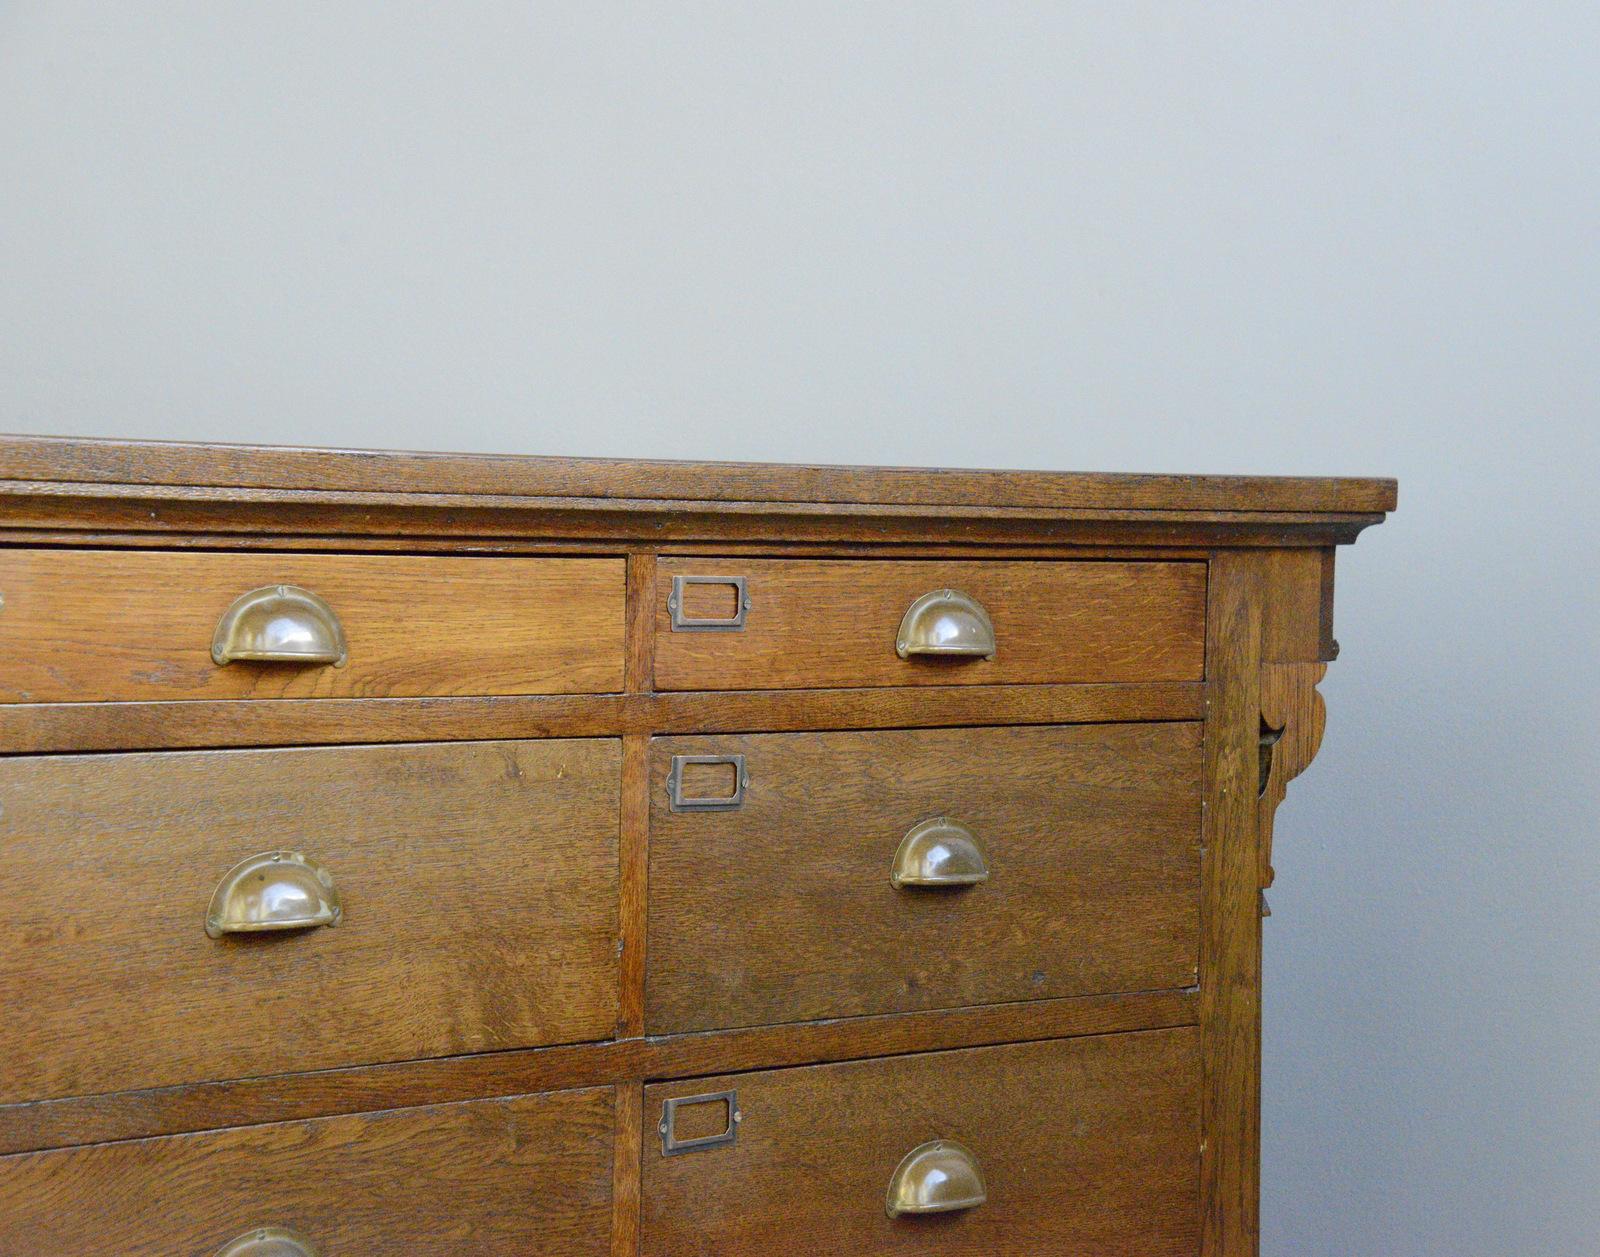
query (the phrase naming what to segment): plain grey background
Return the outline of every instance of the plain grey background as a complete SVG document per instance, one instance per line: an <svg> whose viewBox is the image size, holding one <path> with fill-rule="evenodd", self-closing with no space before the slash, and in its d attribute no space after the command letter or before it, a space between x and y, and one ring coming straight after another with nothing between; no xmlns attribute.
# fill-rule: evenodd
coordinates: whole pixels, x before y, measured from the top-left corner
<svg viewBox="0 0 1600 1257"><path fill-rule="evenodd" d="M1272 1257L1572 1257L1600 1246L1600 845L1597 841L1597 474L1600 470L1600 8L1591 3L1117 3L247 4L209 3L0 4L0 428L27 432L544 453L1124 470L1398 475L1401 511L1341 557L1337 621L1344 654L1324 687L1332 721L1322 755L1282 809L1267 956L1264 1251Z"/></svg>

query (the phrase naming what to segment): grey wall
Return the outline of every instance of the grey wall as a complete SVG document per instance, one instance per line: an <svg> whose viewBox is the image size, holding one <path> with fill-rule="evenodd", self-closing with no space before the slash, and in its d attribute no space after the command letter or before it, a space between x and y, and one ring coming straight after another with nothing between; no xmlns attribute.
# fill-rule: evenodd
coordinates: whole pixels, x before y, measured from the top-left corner
<svg viewBox="0 0 1600 1257"><path fill-rule="evenodd" d="M1600 9L1591 3L1158 3L244 4L198 3L0 5L0 427L13 431L530 452L1185 471L1397 474L1402 511L1343 558L1326 748L1282 812L1267 966L1264 1250L1275 1257L1564 1257L1595 1250L1600 1224L1600 848L1597 842L1596 473L1600 471Z"/></svg>

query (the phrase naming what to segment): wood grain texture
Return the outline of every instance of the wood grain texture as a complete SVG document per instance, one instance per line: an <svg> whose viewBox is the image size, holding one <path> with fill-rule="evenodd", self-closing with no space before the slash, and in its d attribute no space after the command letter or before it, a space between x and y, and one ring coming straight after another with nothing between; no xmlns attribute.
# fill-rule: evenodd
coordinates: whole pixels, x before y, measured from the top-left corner
<svg viewBox="0 0 1600 1257"><path fill-rule="evenodd" d="M1199 680L1203 672L1205 566L1181 563L892 562L669 559L657 563L656 688L664 690L700 690ZM998 651L993 659L899 658L895 650L896 633L907 607L924 592L955 587L980 601L993 620ZM736 632L673 632L667 602L672 577L679 575L743 576L751 604L744 629Z"/></svg>
<svg viewBox="0 0 1600 1257"><path fill-rule="evenodd" d="M649 738L631 734L624 737L621 782L619 944L620 952L618 1037L638 1037L644 1032L644 998L647 939L647 908L649 880Z"/></svg>
<svg viewBox="0 0 1600 1257"><path fill-rule="evenodd" d="M1196 1023L1199 997L1195 991L1161 991L1135 994L1076 997L913 1013L905 1013L666 1036L646 1039L639 1076L649 1080L692 1077L714 1073L900 1055L966 1047L1165 1028Z"/></svg>
<svg viewBox="0 0 1600 1257"><path fill-rule="evenodd" d="M0 550L0 654L0 696L9 702L237 698L378 697L417 695L568 693L620 690L623 681L624 575L622 560L445 558L441 557L121 551ZM307 587L333 605L350 645L346 667L213 662L209 651L217 622L239 594L277 583Z"/></svg>
<svg viewBox="0 0 1600 1257"><path fill-rule="evenodd" d="M651 744L650 915L646 1025L657 1033L1099 993L1187 987L1197 978L1201 753L1198 725L1172 724L659 738ZM972 828L989 861L990 881L957 891L895 889L888 876L901 838L915 823L949 815ZM749 785L737 811L672 813L665 784L673 755L743 755Z"/></svg>
<svg viewBox="0 0 1600 1257"><path fill-rule="evenodd" d="M1310 662L1331 660L1338 651L1332 633L1334 551L1331 547L1322 549L1279 549L1259 556L1265 587L1261 604L1262 622L1262 656L1265 661Z"/></svg>
<svg viewBox="0 0 1600 1257"><path fill-rule="evenodd" d="M925 548L932 545L1103 547L1325 546L1352 542L1363 529L1384 520L1382 513L1118 510L844 504L530 498L459 494L331 492L51 483L0 480L0 528L8 534L68 537L111 533L117 544L171 538L175 545L192 537L237 538L237 545L295 546L298 538L339 537L342 546L362 548L403 539L465 549L502 542L628 547L644 539L662 548L760 544L764 549L805 545L850 548L863 544Z"/></svg>
<svg viewBox="0 0 1600 1257"><path fill-rule="evenodd" d="M445 738L534 738L826 728L923 727L1200 719L1204 712L1204 687L1196 682L1139 685L975 686L576 696L504 696L473 698L273 700L195 700L178 707L160 702L28 704L0 704L0 754L325 743L415 741Z"/></svg>
<svg viewBox="0 0 1600 1257"><path fill-rule="evenodd" d="M613 1099L609 1088L363 1115L16 1156L0 1160L0 1252L29 1257L212 1257L225 1243L258 1226L288 1226L318 1244L325 1257L458 1257L603 1257L611 1252Z"/></svg>
<svg viewBox="0 0 1600 1257"><path fill-rule="evenodd" d="M306 490L352 490L691 500L837 502L1206 510L1388 511L1395 508L1396 486L1391 479L1134 475L1017 471L980 471L465 455L0 436L0 477L27 480L264 487Z"/></svg>
<svg viewBox="0 0 1600 1257"><path fill-rule="evenodd" d="M610 1037L617 1019L617 851L619 747L615 740L580 740L0 759L0 890L9 909L0 921L0 1000L14 1014L0 1020L1 1097L8 1101ZM202 927L216 883L242 858L282 847L300 849L330 869L344 901L345 917L337 928L210 939Z"/></svg>
<svg viewBox="0 0 1600 1257"><path fill-rule="evenodd" d="M86 548L316 552L445 554L512 557L582 557L596 554L596 543L585 536L565 536L558 530L498 530L492 535L476 535L460 530L441 532L328 532L270 529L255 532L163 529L99 531L92 516L60 518L54 527L24 527L17 482L0 482L0 546ZM1092 542L1058 526L1004 540L930 532L914 540L882 538L870 520L849 534L826 541L806 540L751 531L723 536L714 546L718 557L993 559L1160 561L1204 561L1205 554L1196 554L1195 519L1166 528L1189 537L1182 542L1156 535L1120 543ZM1310 540L1332 516L1296 516L1293 522L1267 512L1248 517L1258 523L1276 521L1271 528L1235 529L1230 545L1310 547L1332 544L1329 539ZM660 557L709 553L704 540L652 536L646 541L630 535L614 548L628 554L649 552ZM31 492L60 486L30 485ZM1379 517L1360 516L1369 525Z"/></svg>
<svg viewBox="0 0 1600 1257"><path fill-rule="evenodd" d="M615 1088L615 1132L613 1152L613 1214L611 1236L611 1257L635 1257L639 1240L643 1126L643 1089L640 1083L627 1082Z"/></svg>
<svg viewBox="0 0 1600 1257"><path fill-rule="evenodd" d="M1212 562L1208 619L1209 707L1205 730L1206 797L1201 946L1201 1019L1203 1052L1201 1196L1204 1212L1203 1257L1256 1257L1259 1240L1259 1142L1261 963L1260 870L1257 817L1260 764L1262 602L1268 583L1263 567L1248 556L1223 553Z"/></svg>
<svg viewBox="0 0 1600 1257"><path fill-rule="evenodd" d="M0 1106L0 1153L134 1138L210 1128L535 1091L681 1077L983 1045L1191 1025L1198 1020L1199 995L1193 990L1035 1001L1029 1003L913 1013L494 1053L181 1086L128 1093Z"/></svg>
<svg viewBox="0 0 1600 1257"><path fill-rule="evenodd" d="M626 561L626 659L624 689L631 693L650 690L653 671L654 639L653 624L656 559L652 554L630 553Z"/></svg>
<svg viewBox="0 0 1600 1257"><path fill-rule="evenodd" d="M1310 663L1294 664L1271 663L1262 665L1260 687L1263 734L1270 730L1276 733L1270 749L1270 766L1261 788L1257 806L1257 827L1261 866L1260 883L1263 890L1271 886L1275 876L1272 864L1273 828L1277 810L1286 795L1289 783L1310 765L1320 747L1326 723L1326 707L1317 687L1328 671L1325 664Z"/></svg>
<svg viewBox="0 0 1600 1257"><path fill-rule="evenodd" d="M649 811L648 802L648 723L625 736L621 788L619 948L620 972L619 1037L637 1037L643 1033L644 964L648 878ZM649 689L653 663L654 555L629 554L627 572L628 619L626 688L631 692Z"/></svg>
<svg viewBox="0 0 1600 1257"><path fill-rule="evenodd" d="M0 1253L212 1253L244 1226L290 1221L338 1253L942 1253L1256 1256L1259 1183L1260 888L1270 877L1272 814L1321 735L1320 666L1332 656L1333 551L1395 506L1393 481L1129 476L497 458L0 438L0 884L10 911L0 930ZM331 866L347 899L344 924L298 936L213 943L200 928L211 887L243 854L299 846ZM239 592L279 582L308 586L336 605L352 641L346 670L211 665L211 629ZM891 1223L881 1211L886 1176L911 1143L963 1137L990 1170L991 1204L963 1217ZM910 822L940 812L973 822L990 849L992 881L953 898L896 896L886 863ZM914 596L954 585L986 603L1000 634L992 663L899 661L894 629ZM751 801L742 814L674 816L661 803L665 754L739 747L753 762ZM733 1148L664 1160L652 1133L661 1097L737 1085L747 1120ZM673 573L750 576L752 615L742 634L671 633L665 607ZM1263 771L1262 729L1283 731Z"/></svg>
<svg viewBox="0 0 1600 1257"><path fill-rule="evenodd" d="M657 1144L645 1148L643 1255L658 1257L740 1257L757 1254L823 1252L849 1257L934 1252L952 1257L1031 1257L1043 1253L1081 1253L1107 1257L1194 1257L1198 1240L1196 1190L1198 1041L1193 1030L1172 1030L701 1079L649 1087L645 1093L645 1120L654 1122L666 1098L736 1088L742 1119L735 1143L668 1159ZM974 1153L986 1180L988 1203L966 1213L888 1219L883 1194L903 1154L934 1138L955 1139Z"/></svg>

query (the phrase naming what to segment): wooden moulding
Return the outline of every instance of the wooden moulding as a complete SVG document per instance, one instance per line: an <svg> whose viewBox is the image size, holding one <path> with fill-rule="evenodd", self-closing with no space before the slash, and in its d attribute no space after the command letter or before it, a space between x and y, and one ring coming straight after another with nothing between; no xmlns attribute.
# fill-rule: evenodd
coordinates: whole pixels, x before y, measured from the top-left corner
<svg viewBox="0 0 1600 1257"><path fill-rule="evenodd" d="M1257 825L1260 853L1260 884L1263 892L1273 884L1272 849L1273 826L1277 809L1285 797L1289 782L1307 769L1320 748L1326 722L1326 707L1317 687L1327 671L1326 664L1263 664L1260 684L1263 769L1257 809ZM1267 914L1263 895L1263 916Z"/></svg>
<svg viewBox="0 0 1600 1257"><path fill-rule="evenodd" d="M791 538L725 537L709 540L654 538L647 544L628 538L599 544L579 538L523 535L457 536L346 534L293 531L265 532L140 532L8 527L0 510L0 546L234 551L287 550L302 552L449 554L471 556L614 556L619 554L673 556L715 554L719 557L860 558L947 558L1196 561L1201 557L1192 544L1162 542L1159 537L1121 543L1075 539L1064 532L1058 539L1040 538L884 541L863 528L861 536L820 541ZM1315 550L1331 544L1326 541L1284 542Z"/></svg>
<svg viewBox="0 0 1600 1257"><path fill-rule="evenodd" d="M1075 998L680 1035L347 1068L0 1106L0 1154L233 1126L600 1085L627 1086L646 1081L948 1049L1196 1024L1199 1008L1197 992L1186 990Z"/></svg>
<svg viewBox="0 0 1600 1257"><path fill-rule="evenodd" d="M686 501L737 501L1198 511L1386 512L1395 509L1396 482L1382 479L1155 475L820 466L436 454L10 436L0 438L0 479L138 485L261 488L295 491L393 492Z"/></svg>
<svg viewBox="0 0 1600 1257"><path fill-rule="evenodd" d="M0 482L0 515L11 530L69 534L75 532L187 536L241 537L326 535L353 540L380 537L463 543L499 538L584 544L609 549L646 536L658 544L760 541L767 548L797 544L850 545L868 538L881 545L925 546L931 543L1205 547L1220 546L1326 546L1351 542L1363 529L1385 518L1378 512L1235 512L894 506L877 504L682 503L663 501L504 499L458 495L338 494L229 489L184 491L122 486L71 486Z"/></svg>

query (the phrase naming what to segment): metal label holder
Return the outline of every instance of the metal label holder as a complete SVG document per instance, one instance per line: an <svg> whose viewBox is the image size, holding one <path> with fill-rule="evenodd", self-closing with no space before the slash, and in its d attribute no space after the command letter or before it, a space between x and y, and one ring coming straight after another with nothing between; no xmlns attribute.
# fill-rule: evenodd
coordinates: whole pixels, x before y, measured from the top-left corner
<svg viewBox="0 0 1600 1257"><path fill-rule="evenodd" d="M665 1099L658 1127L664 1156L671 1156L703 1150L735 1142L743 1116L738 1107L736 1090ZM710 1103L725 1103L728 1115L727 1125L724 1131L705 1136L683 1139L677 1138L675 1130L677 1108Z"/></svg>
<svg viewBox="0 0 1600 1257"><path fill-rule="evenodd" d="M742 807L749 782L743 754L725 755L673 755L668 780L669 809L675 813L696 812L731 811ZM732 795L716 797L685 796L683 792L683 769L691 765L732 765L735 771L735 785Z"/></svg>
<svg viewBox="0 0 1600 1257"><path fill-rule="evenodd" d="M751 602L747 589L746 578L740 576L675 575L668 602L672 632L723 632L742 631ZM688 618L685 614L685 588L692 585L719 585L732 587L736 594L736 610L731 617Z"/></svg>

